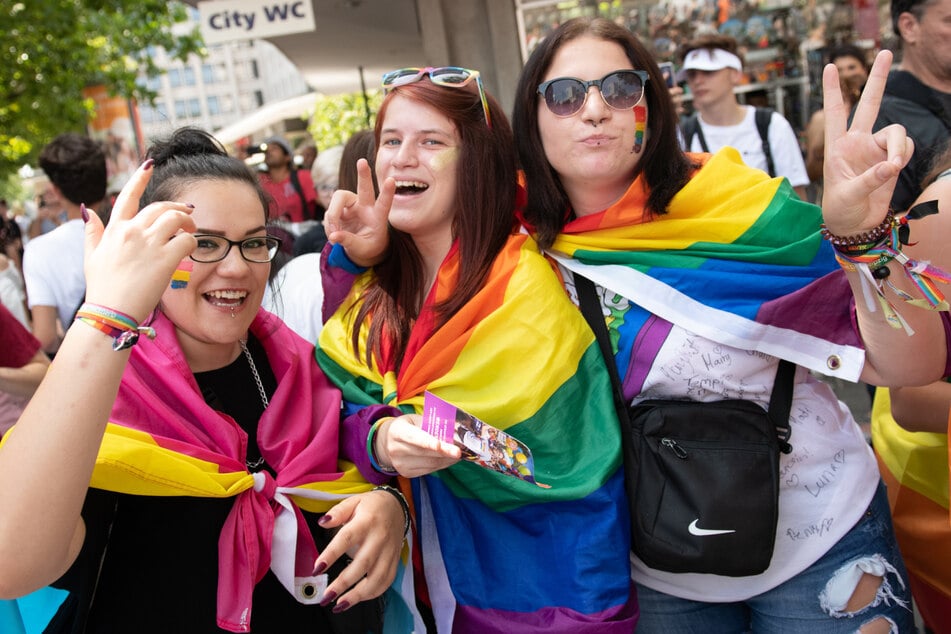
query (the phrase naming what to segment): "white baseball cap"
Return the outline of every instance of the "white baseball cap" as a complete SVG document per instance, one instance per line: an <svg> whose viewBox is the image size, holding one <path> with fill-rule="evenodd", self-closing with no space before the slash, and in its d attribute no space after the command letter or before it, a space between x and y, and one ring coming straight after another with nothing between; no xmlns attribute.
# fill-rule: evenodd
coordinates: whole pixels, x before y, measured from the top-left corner
<svg viewBox="0 0 951 634"><path fill-rule="evenodd" d="M742 63L738 56L722 49L716 48L702 48L692 50L685 56L682 70L687 71L692 69L706 71L716 71L725 68L732 68L742 72Z"/></svg>

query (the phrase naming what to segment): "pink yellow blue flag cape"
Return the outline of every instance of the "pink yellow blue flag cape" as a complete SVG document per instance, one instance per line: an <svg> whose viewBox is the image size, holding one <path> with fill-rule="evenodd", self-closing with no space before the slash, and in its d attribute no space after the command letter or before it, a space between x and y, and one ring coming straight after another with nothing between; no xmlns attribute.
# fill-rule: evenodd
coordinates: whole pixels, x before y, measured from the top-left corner
<svg viewBox="0 0 951 634"><path fill-rule="evenodd" d="M562 265L625 297L655 315L709 339L738 348L770 354L823 373L857 382L864 364L864 351L853 323L852 294L829 245L820 235L821 209L798 199L787 181L743 165L737 151L728 147L713 155L689 155L703 165L672 200L667 213L646 219L647 189L639 177L620 200L606 210L568 222L549 252ZM619 374L624 377L632 346L621 347L618 357ZM622 329L621 338L637 336Z"/></svg>
<svg viewBox="0 0 951 634"><path fill-rule="evenodd" d="M525 442L533 451L537 480L552 486L548 489L465 462L410 482L417 539L414 560L421 558L426 583L418 598L432 607L438 632L554 632L589 633L633 632L637 612L631 589L629 558L629 526L621 463L619 430L609 380L594 337L530 237L512 236L494 263L484 288L444 325L434 330L432 306L455 290L459 255L451 248L412 332L400 373L377 358L372 369L364 364L367 323L363 325L359 360L350 345L356 304L372 273L359 277L346 301L322 329L317 352L318 363L343 392L344 400L354 407L385 403L420 414L426 390ZM425 631L419 619L415 631Z"/></svg>
<svg viewBox="0 0 951 634"><path fill-rule="evenodd" d="M300 509L323 513L341 499L371 489L351 464L338 460L339 393L313 363L311 345L289 330L279 319L261 309L250 327L264 347L278 386L259 422L257 439L262 455L278 474L274 479L268 472L249 473L245 465L247 434L229 417L206 405L178 344L172 322L156 312L154 341L140 340L132 351L99 453L90 486L132 495L165 496L234 497L234 504L219 538L218 626L233 632L250 631L252 588L271 569L289 592L301 603L315 603L318 599L304 597L303 584L322 581L310 575L318 552Z"/></svg>
<svg viewBox="0 0 951 634"><path fill-rule="evenodd" d="M916 603L926 622L935 626L945 626L951 622L951 525L949 521L949 471L948 434L906 431L891 416L890 395L887 389L879 388L874 399L871 421L872 441L888 493L896 535L911 581L911 587Z"/></svg>

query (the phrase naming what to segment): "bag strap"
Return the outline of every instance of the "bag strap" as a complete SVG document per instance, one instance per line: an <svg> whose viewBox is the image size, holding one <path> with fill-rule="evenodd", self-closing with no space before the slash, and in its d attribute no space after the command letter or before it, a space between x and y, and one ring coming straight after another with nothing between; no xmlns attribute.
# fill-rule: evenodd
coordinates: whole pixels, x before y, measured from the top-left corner
<svg viewBox="0 0 951 634"><path fill-rule="evenodd" d="M769 108L756 107L755 112L755 121L758 132L761 139L762 148L767 164L767 172L772 177L776 177L776 172L768 136L768 130L772 116L773 110Z"/></svg>
<svg viewBox="0 0 951 634"><path fill-rule="evenodd" d="M290 181L301 200L302 212L302 217L306 220L311 220L313 215L309 206L302 188L296 168L292 167L291 166L289 174Z"/></svg>
<svg viewBox="0 0 951 634"><path fill-rule="evenodd" d="M684 137L685 150L689 152L692 144L693 137L697 136L703 152L710 152L698 120L698 115L695 113L685 119L682 129Z"/></svg>
<svg viewBox="0 0 951 634"><path fill-rule="evenodd" d="M618 417L625 429L630 429L628 404L624 398L608 331L593 281L574 272L575 285L578 293L580 309L596 337L612 382L614 401ZM775 426L780 449L786 455L793 450L789 442L792 433L789 418L794 387L795 364L784 359L780 359L769 403L768 416ZM625 456L633 455L631 451L629 434L622 432L622 440Z"/></svg>
<svg viewBox="0 0 951 634"><path fill-rule="evenodd" d="M913 102L927 109L942 122L946 129L951 133L951 116L945 109L941 101L935 94L934 90L924 84L908 71L893 71L888 77L886 85L885 94L890 95Z"/></svg>

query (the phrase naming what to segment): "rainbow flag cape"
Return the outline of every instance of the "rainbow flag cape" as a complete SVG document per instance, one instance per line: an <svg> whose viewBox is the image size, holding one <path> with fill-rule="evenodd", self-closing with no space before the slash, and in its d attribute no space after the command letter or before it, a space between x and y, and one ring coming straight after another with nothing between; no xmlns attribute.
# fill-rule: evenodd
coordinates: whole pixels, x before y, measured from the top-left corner
<svg viewBox="0 0 951 634"><path fill-rule="evenodd" d="M530 237L512 235L493 265L486 286L447 323L434 331L431 307L454 290L459 257L452 248L412 332L400 374L377 361L371 369L364 364L367 323L363 327L360 356L350 346L354 309L372 272L361 275L344 304L323 327L317 350L318 362L353 408L383 403L420 414L426 390L525 442L533 452L537 481L550 485L548 489L463 461L447 469L410 481L417 542L413 557L422 561L421 571L416 569L416 599L431 606L438 632L633 632L637 613L630 580L629 523L621 464L619 427L612 399L611 385L596 340ZM416 631L424 631L423 617L417 613Z"/></svg>
<svg viewBox="0 0 951 634"><path fill-rule="evenodd" d="M944 627L951 622L951 523L949 519L949 471L948 434L910 432L901 427L891 415L890 396L888 389L878 388L874 399L871 420L872 442L888 493L896 535L911 579L912 591L917 605L927 624L933 627Z"/></svg>
<svg viewBox="0 0 951 634"><path fill-rule="evenodd" d="M229 417L207 406L179 347L172 323L158 311L155 317L156 339L143 339L133 348L101 446L90 486L131 495L166 496L233 497L235 501L219 540L218 626L234 632L250 631L252 591L269 568L300 603L317 603L301 593L301 586L314 580L311 574L317 551L300 509L323 513L342 498L372 489L351 464L337 459L340 394L312 362L312 346L292 332L276 317L261 309L250 328L265 349L279 386L259 422L257 438L262 455L278 474L275 479L268 472L249 473L245 464L246 433Z"/></svg>
<svg viewBox="0 0 951 634"><path fill-rule="evenodd" d="M728 147L713 155L690 155L703 166L671 201L667 214L646 218L647 189L639 177L620 200L606 210L569 222L554 243L549 253L562 265L613 291L659 317L709 339L735 347L778 356L822 373L857 382L864 363L864 351L853 323L851 294L846 277L835 261L832 248L820 235L821 209L798 199L787 181L743 165L737 151ZM632 346L621 346L618 358L619 374L623 377L629 365ZM621 331L621 339L635 334Z"/></svg>

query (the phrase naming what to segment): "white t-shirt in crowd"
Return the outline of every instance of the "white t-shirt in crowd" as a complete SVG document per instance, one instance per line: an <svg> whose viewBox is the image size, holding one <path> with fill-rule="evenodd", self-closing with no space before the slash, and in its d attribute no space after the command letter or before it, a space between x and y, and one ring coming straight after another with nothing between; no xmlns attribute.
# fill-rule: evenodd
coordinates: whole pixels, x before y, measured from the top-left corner
<svg viewBox="0 0 951 634"><path fill-rule="evenodd" d="M292 330L309 342L315 343L322 327L322 312L323 292L320 273L320 253L306 253L291 259L278 271L272 283L268 285L262 305L267 310L281 318Z"/></svg>
<svg viewBox="0 0 951 634"><path fill-rule="evenodd" d="M49 233L38 236L29 242L25 247L22 265L29 307L42 306L55 306L64 329L68 329L73 316L85 294L84 263L84 223L80 218L64 223Z"/></svg>
<svg viewBox="0 0 951 634"><path fill-rule="evenodd" d="M715 126L704 122L702 115L698 118L709 152L713 153L727 146L733 147L739 151L744 162L752 167L767 171L767 164L760 136L755 123L755 108L751 106L742 106L746 111L743 121L737 125L727 126ZM785 176L793 187L809 185L810 180L807 174L801 149L796 135L788 121L777 112L773 112L768 129L768 138L775 168L775 176ZM696 152L703 152L698 135L694 135L689 151Z"/></svg>

